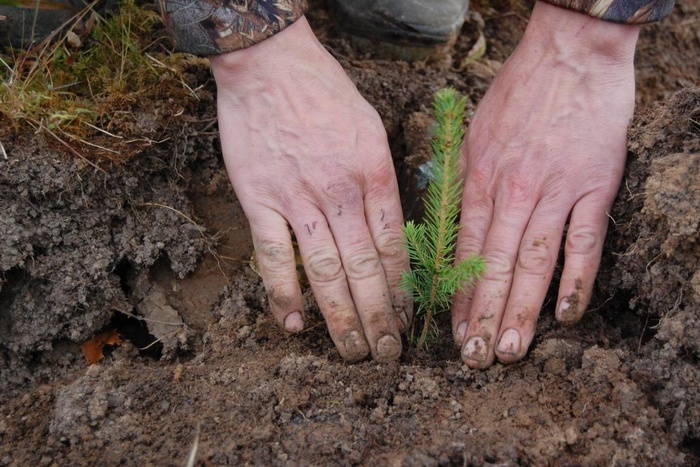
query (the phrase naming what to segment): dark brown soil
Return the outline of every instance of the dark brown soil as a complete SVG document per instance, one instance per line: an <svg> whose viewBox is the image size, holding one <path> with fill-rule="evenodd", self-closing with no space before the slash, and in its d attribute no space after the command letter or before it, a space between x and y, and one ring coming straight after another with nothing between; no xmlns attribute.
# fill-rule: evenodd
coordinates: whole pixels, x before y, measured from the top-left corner
<svg viewBox="0 0 700 467"><path fill-rule="evenodd" d="M261 281L248 265L252 248L246 222L223 169L214 126L214 83L203 70L193 68L189 77L200 98L186 124L170 129L169 141L149 147L139 156L101 172L51 148L39 138L3 142L9 159L0 159L0 440L0 465L184 465L197 438L197 465L323 465L332 464L449 465L695 465L700 462L700 310L700 4L695 0L680 0L673 16L660 24L645 27L638 51L638 112L630 132L628 172L614 209L604 260L591 310L577 326L563 329L553 320L553 296L545 305L531 353L522 363L475 372L462 365L447 332L429 354L406 353L398 363L345 365L339 358L308 293L310 328L296 337L285 336L270 317ZM451 57L427 65L385 61L357 55L330 25L322 2L316 1L309 16L320 37L384 119L400 175L407 216L417 216L415 169L422 160L430 121L427 110L435 90L451 84L477 102L524 29L528 9L513 1L478 2L489 50L484 58L460 72L460 62L478 36L478 17L467 23ZM79 344L103 330L117 328L127 340L98 365L86 366Z"/></svg>

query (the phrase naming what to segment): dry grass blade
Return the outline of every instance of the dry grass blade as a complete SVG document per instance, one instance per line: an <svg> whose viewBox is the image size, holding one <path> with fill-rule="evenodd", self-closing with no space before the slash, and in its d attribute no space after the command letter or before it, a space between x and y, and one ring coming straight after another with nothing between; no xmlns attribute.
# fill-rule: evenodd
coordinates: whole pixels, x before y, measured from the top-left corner
<svg viewBox="0 0 700 467"><path fill-rule="evenodd" d="M191 218L181 211L173 207L159 203L145 202L136 204L133 206L146 206L162 208L172 211L186 220L196 227L201 237L207 246L207 250L212 256L217 263L217 267L222 274L226 275L221 264L221 257L216 251L215 247L210 240L205 234L205 229L202 227Z"/></svg>
<svg viewBox="0 0 700 467"><path fill-rule="evenodd" d="M198 451L200 431L201 427L200 423L198 423L196 429L195 433L195 437L187 460L186 467L194 467L195 465Z"/></svg>

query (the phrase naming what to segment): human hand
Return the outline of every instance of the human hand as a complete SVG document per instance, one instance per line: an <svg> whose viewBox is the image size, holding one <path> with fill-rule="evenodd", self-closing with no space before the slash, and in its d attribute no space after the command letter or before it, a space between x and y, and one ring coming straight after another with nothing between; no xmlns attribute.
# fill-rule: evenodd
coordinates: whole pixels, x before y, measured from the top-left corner
<svg viewBox="0 0 700 467"><path fill-rule="evenodd" d="M457 295L452 310L453 332L465 362L473 368L488 368L496 358L505 363L522 359L534 337L536 323L552 277L566 221L570 221L566 237L564 268L559 286L556 317L562 324L573 324L581 318L589 302L601 256L609 212L620 184L626 157L626 131L634 109L634 53L639 27L609 23L538 1L525 34L515 52L504 65L476 111L465 141L465 182L457 260L479 253L485 257L488 270L475 289Z"/></svg>
<svg viewBox="0 0 700 467"><path fill-rule="evenodd" d="M237 196L249 220L259 266L274 317L289 332L300 332L304 326L302 296L296 273L295 255L288 225L294 232L308 278L335 345L343 358L349 361L361 360L370 353L375 360L385 361L397 359L401 352L400 332L407 327L411 318L410 302L399 288L401 271L409 266L402 229L403 220L395 173L384 128L378 114L361 96L342 68L317 41L304 17L281 32L250 48L210 58L217 85L219 123L224 160Z"/></svg>

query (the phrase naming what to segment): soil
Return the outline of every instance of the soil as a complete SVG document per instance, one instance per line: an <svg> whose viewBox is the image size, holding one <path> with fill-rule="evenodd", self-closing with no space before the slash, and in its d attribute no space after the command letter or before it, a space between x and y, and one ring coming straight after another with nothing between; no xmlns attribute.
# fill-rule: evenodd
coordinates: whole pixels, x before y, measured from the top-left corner
<svg viewBox="0 0 700 467"><path fill-rule="evenodd" d="M33 135L3 142L9 158L0 158L0 364L0 465L184 465L192 452L200 465L258 464L265 465L385 464L396 465L698 465L700 459L700 170L700 4L694 0L680 0L669 20L644 27L637 54L638 110L630 131L628 172L615 205L594 301L580 325L562 329L553 318L555 288L544 306L533 348L522 363L476 371L463 366L447 332L429 353L406 352L399 362L381 365L368 361L348 366L339 359L308 291L309 328L298 336L285 336L271 318L261 281L249 264L252 247L246 221L223 169L215 125L214 82L202 65L192 64L186 77L199 96L187 116L138 156L101 172ZM400 177L406 215L420 216L417 182L431 123L428 111L433 92L449 84L468 95L473 108L525 29L528 7L516 1L477 2L451 55L441 60L415 64L375 59L356 53L331 25L323 1L312 2L311 26L384 119ZM103 331L117 329L124 340L99 364L87 366L79 344ZM463 69L462 62L483 29L488 48L485 56Z"/></svg>

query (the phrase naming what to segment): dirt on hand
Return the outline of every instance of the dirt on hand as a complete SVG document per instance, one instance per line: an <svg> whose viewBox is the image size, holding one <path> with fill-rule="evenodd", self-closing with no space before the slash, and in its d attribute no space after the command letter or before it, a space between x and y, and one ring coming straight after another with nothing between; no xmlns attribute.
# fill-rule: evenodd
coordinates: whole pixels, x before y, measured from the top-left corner
<svg viewBox="0 0 700 467"><path fill-rule="evenodd" d="M675 13L663 23L644 27L637 54L638 111L631 128L626 176L613 210L601 271L589 310L578 325L563 328L554 320L555 285L543 310L531 352L521 363L476 372L463 365L451 341L447 316L439 324L444 333L430 353L406 352L399 362L346 364L338 356L309 290L305 291L307 330L296 336L285 335L273 321L260 278L249 266L252 245L245 218L226 177L213 120L215 109L213 80L203 70L192 70L189 85L199 96L190 119L169 130L166 141L146 147L140 155L101 172L32 135L3 143L9 158L0 158L0 448L0 465L184 465L197 440L197 465L368 465L696 465L700 460L700 242L700 84L698 74L700 5L694 0L679 0ZM432 124L427 112L435 91L450 84L469 97L472 110L523 32L528 9L516 1L477 2L452 55L436 62L409 64L359 56L329 24L324 2L313 2L309 18L317 34L384 119L395 160L407 217L421 215L416 196ZM123 344L105 350L105 360L88 367L79 345L104 331L118 330ZM461 70L461 63L483 30L487 53Z"/></svg>

